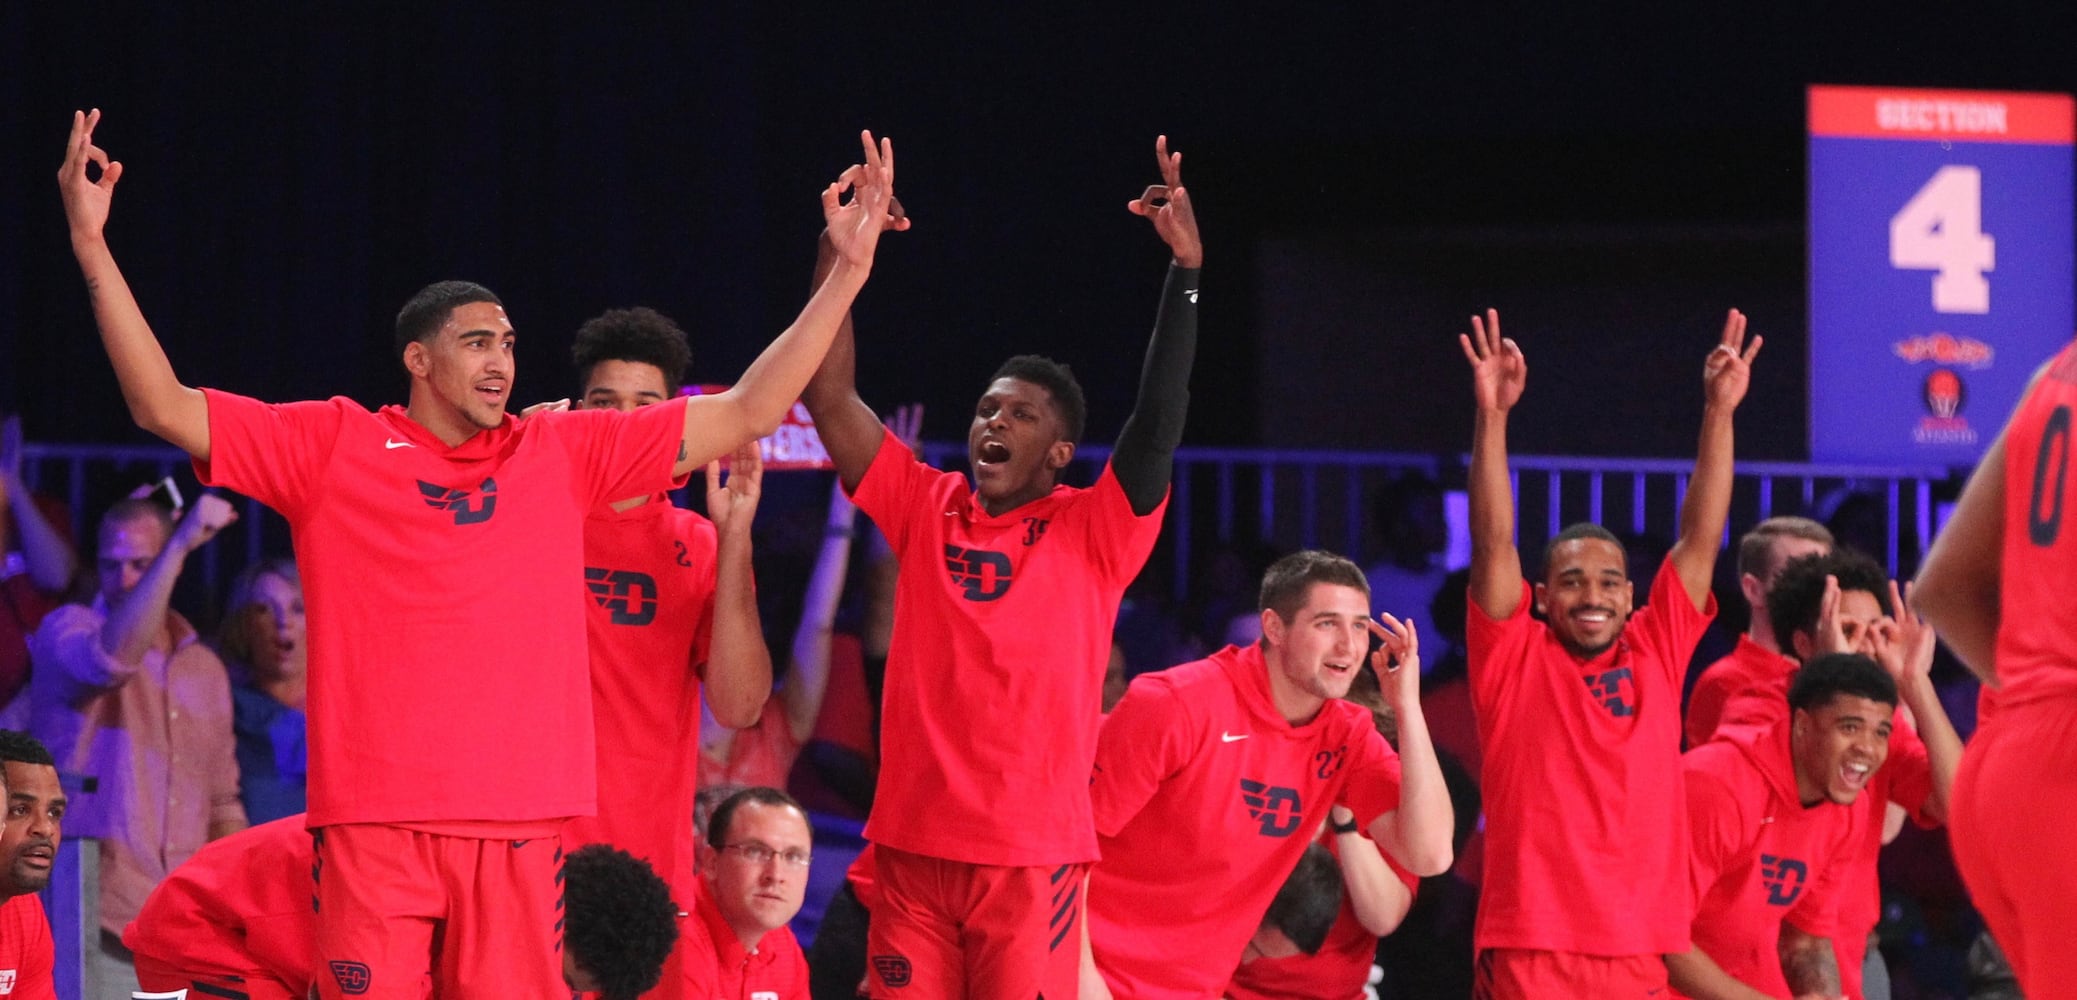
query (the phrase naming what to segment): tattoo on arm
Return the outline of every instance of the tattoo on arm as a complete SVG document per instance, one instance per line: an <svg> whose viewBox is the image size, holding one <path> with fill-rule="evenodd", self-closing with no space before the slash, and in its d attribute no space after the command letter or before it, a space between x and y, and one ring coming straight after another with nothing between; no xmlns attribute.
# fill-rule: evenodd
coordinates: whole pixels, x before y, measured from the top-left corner
<svg viewBox="0 0 2077 1000"><path fill-rule="evenodd" d="M1785 979L1791 992L1798 996L1812 993L1835 997L1841 990L1839 972L1829 939L1811 936L1784 924L1780 955Z"/></svg>

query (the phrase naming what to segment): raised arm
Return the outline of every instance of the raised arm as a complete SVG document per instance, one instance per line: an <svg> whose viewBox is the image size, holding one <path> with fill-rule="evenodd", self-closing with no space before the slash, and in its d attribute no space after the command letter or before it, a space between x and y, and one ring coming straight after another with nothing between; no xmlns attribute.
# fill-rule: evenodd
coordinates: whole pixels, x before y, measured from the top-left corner
<svg viewBox="0 0 2077 1000"><path fill-rule="evenodd" d="M132 668L141 664L144 655L163 633L172 591L187 558L239 517L231 503L215 493L202 493L176 526L162 549L127 596L109 614L102 627L101 648L108 656Z"/></svg>
<svg viewBox="0 0 2077 1000"><path fill-rule="evenodd" d="M750 440L773 432L816 372L870 272L878 239L886 221L893 194L894 157L890 139L874 142L870 132L860 133L866 162L848 169L822 193L827 239L837 255L832 267L793 324L773 341L729 390L710 396L692 397L687 408L685 428L676 473L682 476ZM848 204L841 200L847 190L854 195Z"/></svg>
<svg viewBox="0 0 2077 1000"><path fill-rule="evenodd" d="M48 520L22 477L23 441L19 416L10 416L0 423L0 517L9 509L14 511L20 544L30 580L36 589L48 593L61 593L70 585L77 570L77 557L72 547ZM0 546L4 546L4 533L0 533Z"/></svg>
<svg viewBox="0 0 2077 1000"><path fill-rule="evenodd" d="M853 320L848 310L841 319L836 337L801 395L844 488L855 489L877 454L884 437L883 424L857 393L855 378L856 350ZM819 287L840 259L826 232L819 241L815 280ZM899 227L906 228L905 218Z"/></svg>
<svg viewBox="0 0 2077 1000"><path fill-rule="evenodd" d="M1896 581L1890 582L1893 617L1876 628L1875 658L1892 676L1926 750L1931 779L1931 793L1923 812L1945 823L1963 745L1929 676L1938 640L1932 627L1910 608L1914 586L1900 590Z"/></svg>
<svg viewBox="0 0 2077 1000"><path fill-rule="evenodd" d="M1399 806L1377 818L1370 827L1371 839L1413 873L1424 878L1447 872L1453 860L1454 811L1421 708L1418 636L1413 624L1385 614L1367 624L1382 644L1370 657L1370 664L1397 725L1401 768Z"/></svg>
<svg viewBox="0 0 2077 1000"><path fill-rule="evenodd" d="M1202 247L1191 201L1180 180L1181 154L1167 151L1166 136L1159 136L1155 148L1164 183L1147 187L1141 197L1128 203L1128 210L1150 219L1173 256L1143 363L1135 404L1122 429L1113 454L1112 469L1124 489L1134 512L1143 516L1152 512L1167 494L1172 477L1173 455L1181 440L1187 415L1189 382L1197 340L1197 304Z"/></svg>
<svg viewBox="0 0 2077 1000"><path fill-rule="evenodd" d="M1526 359L1516 342L1501 336L1497 310L1488 309L1485 317L1472 316L1472 333L1460 336L1460 344L1473 369L1476 412L1468 487L1472 557L1470 569L1471 600L1490 618L1503 619L1513 616L1521 600L1523 579L1520 555L1514 542L1515 512L1506 441L1508 413L1521 397L1526 385Z"/></svg>
<svg viewBox="0 0 2077 1000"><path fill-rule="evenodd" d="M706 465L707 510L717 534L713 623L705 682L707 703L717 722L732 728L744 728L756 724L772 689L772 658L764 640L752 575L752 522L761 494L762 464L760 443L753 440L735 449L724 486L718 461Z"/></svg>
<svg viewBox="0 0 2077 1000"><path fill-rule="evenodd" d="M1706 358L1704 374L1705 402L1695 467L1681 508L1679 537L1669 552L1669 560L1698 612L1708 605L1715 562L1721 546L1727 518L1734 475L1734 449L1733 414L1749 388L1750 364L1764 342L1757 334L1746 343L1746 317L1736 309L1729 310L1719 342Z"/></svg>
<svg viewBox="0 0 2077 1000"><path fill-rule="evenodd" d="M65 158L57 176L67 217L71 244L84 278L99 331L135 423L204 462L210 457L207 403L201 391L180 383L113 258L103 236L114 189L123 167L92 142L92 134L101 117L98 109L84 114L75 112ZM89 163L99 171L98 180L89 180Z"/></svg>

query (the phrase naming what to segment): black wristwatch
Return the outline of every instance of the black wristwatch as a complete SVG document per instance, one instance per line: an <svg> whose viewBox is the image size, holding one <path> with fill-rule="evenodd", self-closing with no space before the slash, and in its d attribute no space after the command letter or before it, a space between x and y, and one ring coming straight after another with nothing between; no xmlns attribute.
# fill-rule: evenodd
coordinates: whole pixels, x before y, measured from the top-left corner
<svg viewBox="0 0 2077 1000"><path fill-rule="evenodd" d="M1359 828L1358 824L1352 819L1345 824L1335 822L1330 818L1330 829L1336 834L1345 834L1358 832Z"/></svg>

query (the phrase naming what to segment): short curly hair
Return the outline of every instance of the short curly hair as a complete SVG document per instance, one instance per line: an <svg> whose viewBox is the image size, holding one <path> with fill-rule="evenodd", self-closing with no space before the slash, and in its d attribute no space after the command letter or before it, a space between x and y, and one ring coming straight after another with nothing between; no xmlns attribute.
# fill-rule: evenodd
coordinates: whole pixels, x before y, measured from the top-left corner
<svg viewBox="0 0 2077 1000"><path fill-rule="evenodd" d="M1046 357L1037 355L1017 355L1005 361L991 377L990 382L1004 378L1012 378L1031 383L1047 390L1063 423L1065 441L1078 444L1085 429L1087 406L1083 389L1069 366Z"/></svg>
<svg viewBox="0 0 2077 1000"><path fill-rule="evenodd" d="M570 354L581 386L588 381L594 368L601 362L612 360L651 364L662 372L668 395L675 395L680 391L692 362L692 355L687 334L670 318L648 307L609 310L583 324L577 331Z"/></svg>
<svg viewBox="0 0 2077 1000"><path fill-rule="evenodd" d="M1889 576L1872 558L1850 549L1839 548L1828 554L1811 554L1791 561L1783 567L1766 596L1767 613L1775 635L1785 651L1790 649L1794 634L1814 632L1821 610L1827 576L1836 577L1841 592L1864 591L1874 596L1883 614L1892 614L1888 590Z"/></svg>
<svg viewBox="0 0 2077 1000"><path fill-rule="evenodd" d="M598 981L603 1000L632 1000L660 983L664 963L676 943L679 907L671 898L669 887L647 863L619 849L597 843L577 850L566 857L564 892L566 922L564 943L576 963Z"/></svg>

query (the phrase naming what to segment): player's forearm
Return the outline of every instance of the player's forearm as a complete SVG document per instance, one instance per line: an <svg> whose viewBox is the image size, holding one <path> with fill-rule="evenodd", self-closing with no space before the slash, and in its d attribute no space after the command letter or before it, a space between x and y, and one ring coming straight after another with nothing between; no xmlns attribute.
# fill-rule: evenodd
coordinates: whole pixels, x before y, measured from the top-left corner
<svg viewBox="0 0 2077 1000"><path fill-rule="evenodd" d="M208 457L207 408L202 393L179 382L163 349L145 319L103 238L75 233L73 243L103 344L135 424L202 460Z"/></svg>
<svg viewBox="0 0 2077 1000"><path fill-rule="evenodd" d="M835 613L841 596L849 564L855 508L842 494L841 489L834 489L824 531L824 539L808 583L800 625L794 635L784 696L787 718L797 742L804 743L811 735L827 688Z"/></svg>
<svg viewBox="0 0 2077 1000"><path fill-rule="evenodd" d="M184 565L187 552L177 531L120 605L110 611L102 627L101 644L105 653L123 664L134 667L140 664L145 654L164 633L172 590Z"/></svg>
<svg viewBox="0 0 2077 1000"><path fill-rule="evenodd" d="M855 488L876 454L883 437L880 422L859 396L856 387L856 346L854 322L847 310L830 345L800 396L815 422L817 433L846 487ZM825 238L820 242L814 287L821 288L840 259Z"/></svg>
<svg viewBox="0 0 2077 1000"><path fill-rule="evenodd" d="M1379 821L1390 829L1386 836L1378 839L1404 867L1422 878L1446 873L1453 861L1454 811L1422 711L1417 701L1405 706L1394 706L1399 738L1399 754L1401 769L1399 807Z"/></svg>
<svg viewBox="0 0 2077 1000"><path fill-rule="evenodd" d="M727 727L741 729L757 723L772 686L771 656L765 644L753 584L749 538L733 532L722 533L717 547L713 629L709 645L706 696L716 721Z"/></svg>
<svg viewBox="0 0 2077 1000"><path fill-rule="evenodd" d="M31 581L37 589L50 593L63 591L69 586L77 569L77 558L71 546L66 543L46 517L23 481L8 472L5 484L0 486L0 495L16 498L11 507L14 512L18 538Z"/></svg>
<svg viewBox="0 0 2077 1000"><path fill-rule="evenodd" d="M1673 988L1693 1000L1768 1000L1766 994L1733 978L1699 948L1692 948L1686 954L1665 954L1664 959Z"/></svg>
<svg viewBox="0 0 2077 1000"><path fill-rule="evenodd" d="M2001 618L2001 581L2004 525L2005 463L2004 434L2002 430L1966 485L1954 513L1928 553L1909 595L1912 605L1962 662L1986 681L1995 681L1994 651Z"/></svg>
<svg viewBox="0 0 2077 1000"><path fill-rule="evenodd" d="M1514 543L1515 517L1511 475L1508 468L1506 411L1480 409L1476 415L1468 483L1470 532L1472 545L1471 588L1480 607L1487 615L1501 619L1512 614L1520 598L1521 568L1519 553Z"/></svg>
<svg viewBox="0 0 2077 1000"><path fill-rule="evenodd" d="M1915 719L1919 736L1926 748L1931 777L1931 794L1923 810L1929 817L1946 822L1953 783L1963 751L1963 744L1952 724L1930 678L1921 674L1902 685L1900 693Z"/></svg>
<svg viewBox="0 0 2077 1000"><path fill-rule="evenodd" d="M1678 538L1670 553L1670 560L1696 610L1707 607L1715 561L1720 550L1728 512L1734 474L1735 441L1731 408L1707 404L1704 411L1695 464L1681 508Z"/></svg>
<svg viewBox="0 0 2077 1000"><path fill-rule="evenodd" d="M749 440L773 433L815 374L868 274L870 268L840 261L811 297L795 321L754 360L734 386L718 396L720 414L695 414L688 409L685 436L686 447L677 467L681 475Z"/></svg>
<svg viewBox="0 0 2077 1000"><path fill-rule="evenodd" d="M1367 932L1380 937L1394 933L1411 906L1412 894L1385 861L1377 844L1359 832L1335 833L1341 873L1352 911Z"/></svg>
<svg viewBox="0 0 2077 1000"><path fill-rule="evenodd" d="M1120 434L1114 454L1113 469L1136 515L1151 513L1166 495L1172 477L1173 455L1181 441L1187 417L1190 375L1193 367L1198 334L1197 299L1200 269L1170 266L1155 324L1143 361L1135 405Z"/></svg>
<svg viewBox="0 0 2077 1000"><path fill-rule="evenodd" d="M1778 949L1784 978L1791 993L1796 996L1812 995L1830 998L1841 996L1840 978L1833 947L1828 938L1814 936L1785 921L1781 926Z"/></svg>

